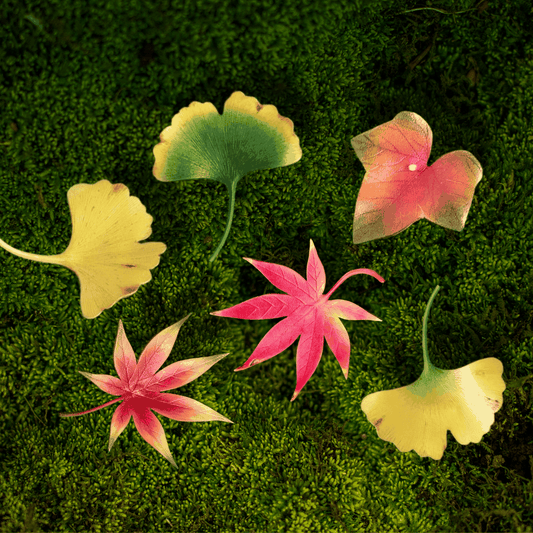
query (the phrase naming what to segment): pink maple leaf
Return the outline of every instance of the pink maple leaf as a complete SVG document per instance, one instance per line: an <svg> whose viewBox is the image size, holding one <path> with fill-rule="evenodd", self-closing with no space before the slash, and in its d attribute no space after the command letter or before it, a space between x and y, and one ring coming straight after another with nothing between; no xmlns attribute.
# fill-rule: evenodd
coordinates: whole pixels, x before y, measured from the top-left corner
<svg viewBox="0 0 533 533"><path fill-rule="evenodd" d="M176 467L176 463L171 455L162 425L152 411L175 420L186 422L219 421L232 422L212 409L197 401L180 395L160 392L182 386L194 380L205 372L213 365L228 354L223 354L175 362L156 373L169 356L181 326L189 316L162 331L150 341L137 362L131 346L127 338L121 320L118 330L114 354L114 362L119 378L101 374L80 373L92 381L102 390L119 398L83 412L59 415L63 417L79 416L101 409L117 402L122 402L115 411L111 423L109 451L120 434L127 426L132 416L137 429L144 439Z"/></svg>
<svg viewBox="0 0 533 533"><path fill-rule="evenodd" d="M470 152L462 150L454 151L444 155L431 165L427 165L432 143L432 132L425 120L416 113L403 111L392 120L354 137L351 143L366 172L356 203L353 230L353 242L357 244L397 234L407 228L416 221L424 218L443 227L459 231L463 229L472 201L475 188L482 177L482 166Z"/></svg>
<svg viewBox="0 0 533 533"><path fill-rule="evenodd" d="M339 319L382 321L354 303L343 300L328 300L333 292L348 278L357 274L369 274L383 283L384 279L374 271L369 269L360 269L349 271L324 295L326 280L325 271L311 239L306 281L300 274L285 266L244 258L254 266L274 285L288 294L269 294L253 298L227 309L210 313L217 316L254 320L287 317L275 325L261 340L245 364L234 371L243 370L273 357L285 350L301 335L297 350L297 385L291 401L295 399L317 368L323 351L324 337L340 365L346 380L348 375L350 351L350 343L348 333Z"/></svg>

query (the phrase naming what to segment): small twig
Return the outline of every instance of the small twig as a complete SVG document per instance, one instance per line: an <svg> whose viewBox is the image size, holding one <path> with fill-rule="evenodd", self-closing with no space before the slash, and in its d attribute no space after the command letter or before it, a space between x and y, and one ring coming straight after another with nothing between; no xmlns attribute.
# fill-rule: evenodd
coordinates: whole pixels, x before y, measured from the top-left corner
<svg viewBox="0 0 533 533"><path fill-rule="evenodd" d="M24 18L28 20L38 27L40 29L44 32L44 28L41 23L37 18L30 14L29 14L24 17Z"/></svg>
<svg viewBox="0 0 533 533"><path fill-rule="evenodd" d="M418 8L398 13L401 14L422 10L433 10L443 14L456 14L465 13L469 11L472 11L474 8L469 9L464 11L456 12L449 12L443 11L439 9L430 7L421 7L423 8Z"/></svg>

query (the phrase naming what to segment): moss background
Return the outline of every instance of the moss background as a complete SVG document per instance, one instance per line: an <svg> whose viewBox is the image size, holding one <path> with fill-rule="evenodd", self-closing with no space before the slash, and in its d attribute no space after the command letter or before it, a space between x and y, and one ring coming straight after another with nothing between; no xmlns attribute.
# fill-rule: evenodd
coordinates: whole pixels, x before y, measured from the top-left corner
<svg viewBox="0 0 533 533"><path fill-rule="evenodd" d="M533 51L531 1L360 1L346 0L268 1L100 1L84 2L3 0L0 12L0 237L16 248L40 254L60 254L68 245L72 228L66 194L72 185L106 180L127 185L154 217L152 240L168 244L151 282L92 321L82 318L77 277L66 268L24 260L0 250L0 531L355 532L533 531L532 321ZM403 109L421 114L433 130L432 162L451 150L469 150L484 168L463 232L450 231L424 220L395 237L357 245L352 244L353 208L365 172L350 144L351 137L388 121ZM238 183L234 222L227 243L213 265L207 260L223 233L228 197L224 185L208 181L161 183L152 176L153 148L174 114L195 100L212 102L219 111L235 89L257 98L293 120L304 158L288 167L251 173ZM489 433L477 444L462 446L450 435L442 461L401 452L379 438L359 406L364 395L413 383L422 371L422 316L435 285L442 287L433 305L427 332L431 362L442 368L458 368L483 357L497 357L504 363L504 402ZM278 292L243 256L285 265L304 275L312 237L327 274L326 291L351 268L372 268L387 280L383 285L368 276L352 277L334 293L380 317L383 322L345 321L352 347L348 381L327 346L315 374L294 402L296 344L276 357L243 372L235 373L276 320L252 321L219 318L208 314L261 294ZM82 417L61 419L59 413L85 410L112 399L76 371L116 375L112 351L120 318L137 357L154 335L190 313L166 362L231 352L196 381L174 391L206 404L236 423L181 423L160 416L178 472L139 436L132 422L107 452L112 407Z"/></svg>

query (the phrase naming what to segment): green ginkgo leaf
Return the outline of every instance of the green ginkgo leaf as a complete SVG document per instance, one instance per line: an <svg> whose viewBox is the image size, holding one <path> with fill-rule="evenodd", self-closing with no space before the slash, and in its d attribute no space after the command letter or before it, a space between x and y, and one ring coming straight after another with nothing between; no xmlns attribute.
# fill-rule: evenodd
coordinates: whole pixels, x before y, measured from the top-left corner
<svg viewBox="0 0 533 533"><path fill-rule="evenodd" d="M210 263L216 258L228 237L233 217L237 182L250 171L275 168L292 164L300 160L302 156L299 139L295 134L293 122L289 119L281 116L274 105L261 105L256 98L247 96L236 90L224 104L224 113L220 115L212 103L193 102L187 107L180 110L172 119L172 125L164 129L160 136L161 142L154 147L155 163L153 169L154 176L161 181L173 181L193 179L210 179L225 183L229 192L228 216L224 235L210 259Z"/></svg>

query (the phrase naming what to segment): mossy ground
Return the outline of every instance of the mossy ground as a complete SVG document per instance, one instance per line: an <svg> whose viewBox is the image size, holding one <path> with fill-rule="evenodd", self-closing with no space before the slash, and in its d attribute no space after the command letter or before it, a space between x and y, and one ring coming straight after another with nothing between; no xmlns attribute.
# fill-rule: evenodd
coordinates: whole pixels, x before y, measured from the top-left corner
<svg viewBox="0 0 533 533"><path fill-rule="evenodd" d="M444 1L419 11L413 1L364 2L320 0L301 2L170 1L86 2L4 0L0 9L0 237L16 248L40 254L61 253L68 245L71 229L66 193L72 185L106 180L126 184L154 218L152 240L168 244L151 282L92 321L80 313L78 280L68 269L19 259L0 249L0 518L0 531L237 531L241 532L533 531L532 321L533 199L533 46L530 2ZM420 220L398 236L355 246L351 241L354 207L364 171L349 142L352 137L387 121L404 109L422 115L434 132L430 163L451 150L472 151L484 168L464 230L460 234ZM293 121L303 149L302 161L288 167L251 173L239 182L232 231L217 261L207 262L224 229L228 191L215 182L160 183L152 175L154 145L174 114L195 100L213 102L219 111L235 89L257 98ZM433 364L454 369L484 357L497 357L504 363L504 402L489 433L477 444L461 446L448 433L448 446L441 461L401 452L378 437L359 406L366 393L408 385L422 370L422 318L429 295L438 283L442 288L431 310L427 341ZM282 264L304 274L311 237L327 272L327 289L349 269L372 268L387 280L383 285L363 275L344 283L334 296L356 302L383 322L345 322L353 346L347 381L328 347L316 372L294 403L296 344L273 359L246 371L234 373L276 321L249 321L217 318L208 313L275 290L242 256ZM204 403L236 422L187 424L160 417L179 472L141 438L131 423L107 452L112 407L79 418L61 419L59 413L85 410L111 399L76 371L115 375L112 356L119 318L137 355L155 334L190 313L167 362L230 352L228 356L194 382L174 391Z"/></svg>

